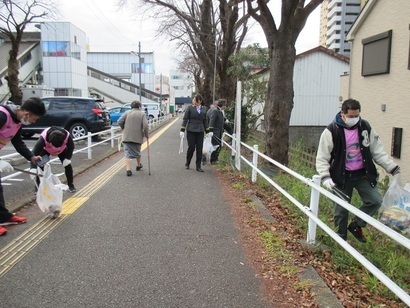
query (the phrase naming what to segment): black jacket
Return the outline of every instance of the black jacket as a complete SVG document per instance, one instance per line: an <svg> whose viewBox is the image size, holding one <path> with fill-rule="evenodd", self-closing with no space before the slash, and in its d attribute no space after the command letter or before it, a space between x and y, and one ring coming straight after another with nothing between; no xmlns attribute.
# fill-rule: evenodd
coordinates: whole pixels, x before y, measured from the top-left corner
<svg viewBox="0 0 410 308"><path fill-rule="evenodd" d="M190 105L186 110L183 118L183 122L181 128L181 132L185 132L185 130L189 131L190 132L203 132L207 129L206 116L206 107L201 106L201 111L199 114L195 105Z"/></svg>
<svg viewBox="0 0 410 308"><path fill-rule="evenodd" d="M225 119L223 113L219 107L217 107L213 109L208 110L207 117L209 117L209 132L213 132L214 136L216 136L220 139L222 138L223 130L224 132L224 127Z"/></svg>

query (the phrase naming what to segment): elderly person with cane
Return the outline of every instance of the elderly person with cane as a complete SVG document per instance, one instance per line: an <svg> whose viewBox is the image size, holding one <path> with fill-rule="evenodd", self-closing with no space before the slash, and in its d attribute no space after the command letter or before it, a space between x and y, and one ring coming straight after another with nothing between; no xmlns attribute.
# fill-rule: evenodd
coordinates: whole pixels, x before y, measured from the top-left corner
<svg viewBox="0 0 410 308"><path fill-rule="evenodd" d="M143 167L141 163L141 145L143 142L145 136L148 140L148 125L145 112L141 110L142 104L138 101L134 101L130 104L132 109L126 112L122 115L118 121L118 125L120 126L123 131L122 141L124 145L125 162L126 172L127 177L132 175L131 166L131 160L135 158L137 163L136 167L136 171L140 171Z"/></svg>

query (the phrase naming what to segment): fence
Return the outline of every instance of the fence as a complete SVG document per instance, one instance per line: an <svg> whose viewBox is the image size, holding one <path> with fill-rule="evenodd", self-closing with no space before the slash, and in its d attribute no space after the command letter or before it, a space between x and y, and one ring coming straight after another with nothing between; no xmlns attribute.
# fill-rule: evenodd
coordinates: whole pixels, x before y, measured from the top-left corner
<svg viewBox="0 0 410 308"><path fill-rule="evenodd" d="M308 229L306 242L311 245L315 244L316 240L316 231L318 226L325 232L376 277L388 288L405 303L410 306L410 296L401 288L362 255L346 241L344 240L336 233L324 222L318 218L319 204L319 198L321 194L342 206L350 212L359 217L375 228L406 248L410 250L410 240L381 223L377 220L364 213L349 203L333 194L320 186L320 179L318 175L314 175L312 179L306 178L258 151L258 145L252 147L242 142L238 148L235 135L224 134L232 139L232 145L223 140L223 144L230 148L232 152L232 156L236 156L236 148L240 149L239 154L240 160L247 164L252 170L252 181L256 182L258 174L301 210L308 217ZM311 187L310 203L309 207L302 204L285 190L277 183L258 168L258 162L260 158L274 165L307 185ZM248 160L245 156L242 155L243 149L252 152L252 161ZM240 163L238 165L240 170Z"/></svg>
<svg viewBox="0 0 410 308"><path fill-rule="evenodd" d="M87 146L83 148L75 150L72 155L78 154L76 153L87 151L87 158L92 160L92 148L93 148L104 143L111 142L111 148L117 147L119 152L121 145L121 132L120 127L116 126L115 128L114 126L107 130L95 133L91 133L89 132L87 136L82 137L73 139L75 142L83 140L86 140ZM172 115L167 115L156 119L152 119L148 120L149 132L161 126L166 122L172 119ZM16 152L12 154L0 156L0 159L4 160L8 160L15 159L22 156ZM2 180L6 180L14 178L22 174L21 170L16 172L3 177L2 176ZM100 135L106 136L103 140L98 142L92 142L93 137ZM56 157L52 159L49 161L51 162L57 161L60 158ZM29 171L30 168L26 168L25 171ZM114 144L117 143L117 146Z"/></svg>

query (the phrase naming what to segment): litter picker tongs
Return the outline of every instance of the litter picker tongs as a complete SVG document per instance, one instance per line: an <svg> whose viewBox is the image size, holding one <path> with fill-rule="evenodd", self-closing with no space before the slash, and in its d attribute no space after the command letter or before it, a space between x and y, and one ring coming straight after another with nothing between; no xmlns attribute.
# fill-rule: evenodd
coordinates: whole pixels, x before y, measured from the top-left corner
<svg viewBox="0 0 410 308"><path fill-rule="evenodd" d="M346 201L349 201L350 199L350 197L335 186L332 189L335 194L340 198Z"/></svg>
<svg viewBox="0 0 410 308"><path fill-rule="evenodd" d="M22 169L14 167L13 168L13 169L18 171L32 175L38 176L41 177L44 175L32 172Z"/></svg>

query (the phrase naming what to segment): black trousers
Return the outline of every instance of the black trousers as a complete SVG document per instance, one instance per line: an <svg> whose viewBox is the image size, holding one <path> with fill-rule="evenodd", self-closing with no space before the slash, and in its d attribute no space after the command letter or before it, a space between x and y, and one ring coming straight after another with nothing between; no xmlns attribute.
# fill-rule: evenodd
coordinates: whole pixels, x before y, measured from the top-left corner
<svg viewBox="0 0 410 308"><path fill-rule="evenodd" d="M192 159L194 153L196 150L196 167L199 168L201 167L202 154L204 137L204 132L192 132L188 131L187 134L188 149L187 151L186 164L189 165Z"/></svg>
<svg viewBox="0 0 410 308"><path fill-rule="evenodd" d="M214 135L211 141L212 145L219 145L219 146L216 150L212 152L210 159L210 163L217 162L219 158L219 154L221 150L221 137L223 136L218 136Z"/></svg>

